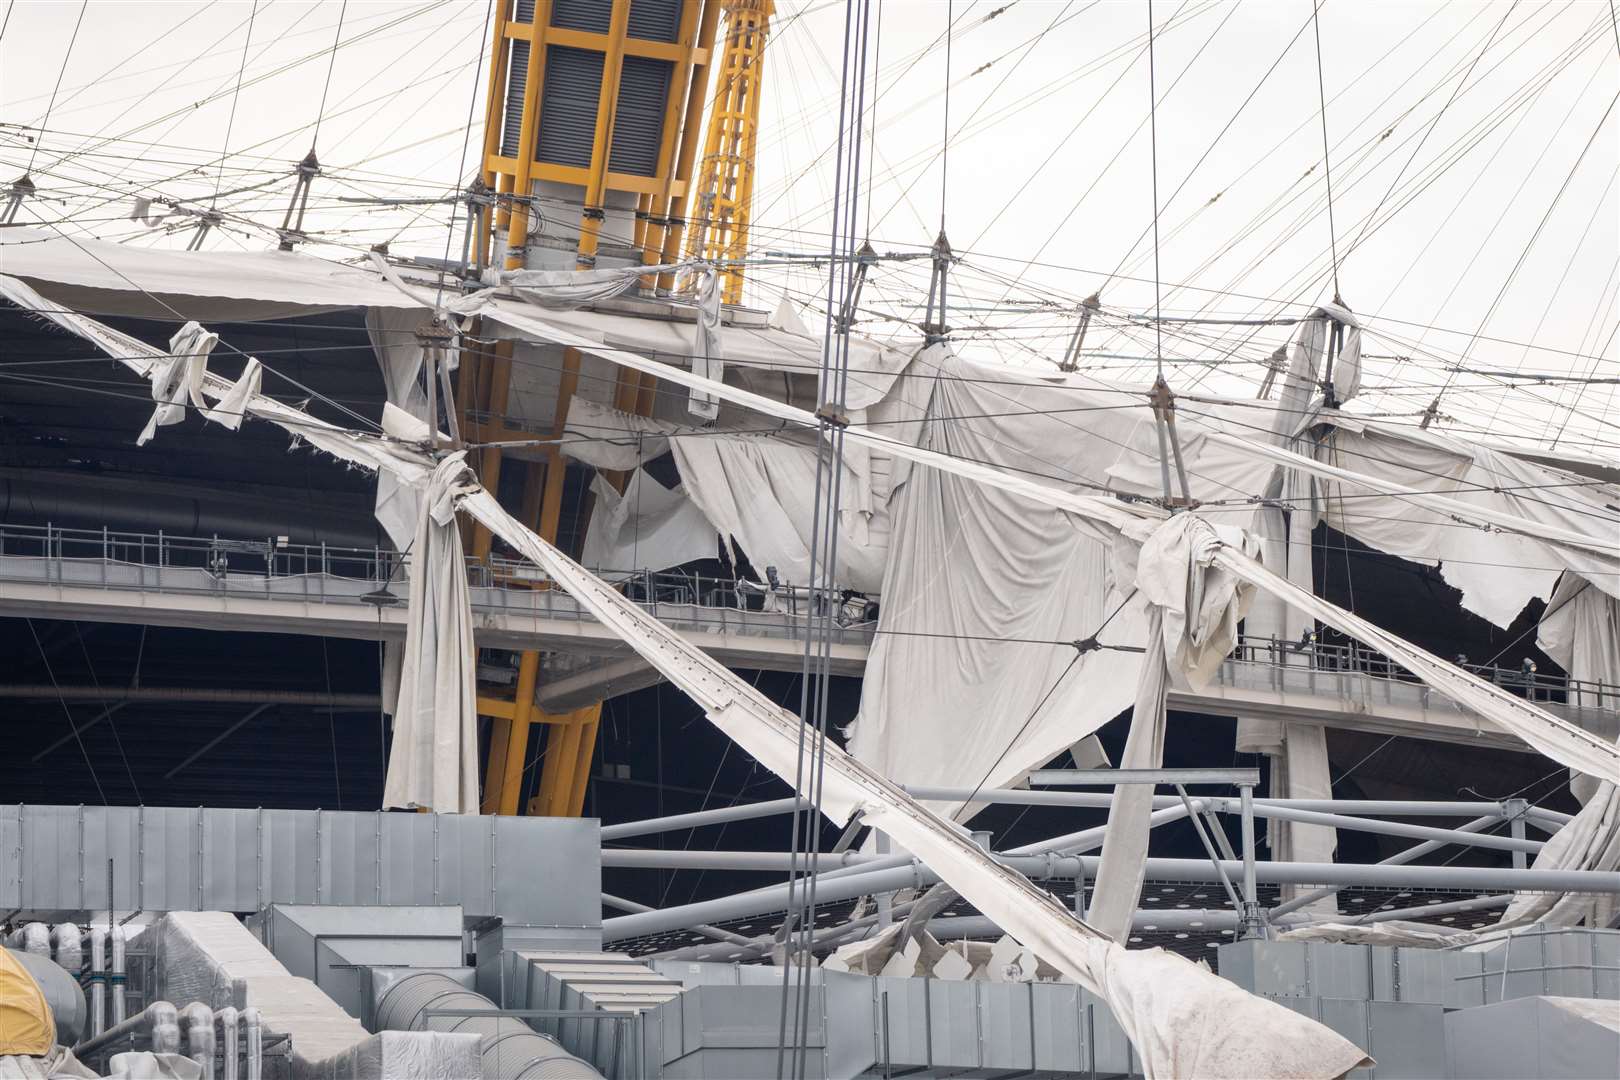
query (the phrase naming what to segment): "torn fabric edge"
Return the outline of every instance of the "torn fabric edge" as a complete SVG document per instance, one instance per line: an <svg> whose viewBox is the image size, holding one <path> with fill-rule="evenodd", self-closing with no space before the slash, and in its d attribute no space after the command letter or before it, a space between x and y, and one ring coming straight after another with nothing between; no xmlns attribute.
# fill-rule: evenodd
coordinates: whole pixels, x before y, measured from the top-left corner
<svg viewBox="0 0 1620 1080"><path fill-rule="evenodd" d="M1258 561L1224 546L1217 555L1233 573L1355 638L1399 660L1425 684L1499 728L1516 735L1550 759L1601 777L1620 775L1620 749L1587 732L1505 692L1266 570ZM1078 495L988 466L917 447L852 425L845 429L844 437L880 449L893 456L985 482L1074 514L1078 524L1098 539L1109 543L1121 532L1140 543L1165 514L1142 503L1128 504L1112 498ZM812 413L738 388L697 377L684 370L562 330L530 316L493 308L484 315L516 329L691 388L708 389L720 398L809 429L820 427ZM1313 470L1320 463L1286 452L1275 460ZM1276 453L1275 448L1245 444L1262 455ZM1584 547L1593 542L1578 537Z"/></svg>
<svg viewBox="0 0 1620 1080"><path fill-rule="evenodd" d="M793 776L801 737L827 756L821 811L843 821L860 811L868 823L887 832L1028 947L1104 998L1141 1054L1147 1076L1332 1078L1371 1062L1361 1050L1317 1022L1254 995L1184 959L1157 949L1132 952L1098 934L1023 876L997 863L962 829L949 823L815 733L805 731L798 717L774 705L745 682L520 524L485 489L468 487L459 506L548 573L577 600L697 702L714 724L783 780ZM425 454L330 425L262 397L249 401L247 408L353 464L397 472L403 481L425 487L434 469ZM218 379L203 389L217 397L229 391ZM1189 1010L1208 1018L1191 1026L1182 1022ZM0 291L16 296L11 290L13 280L0 277Z"/></svg>
<svg viewBox="0 0 1620 1080"><path fill-rule="evenodd" d="M518 522L482 489L462 500L462 508L530 560L704 709L710 721L779 777L793 782L801 738L810 754L824 753L825 768L820 811L836 821L847 821L859 810L865 823L886 833L1025 946L1106 1000L1143 1058L1146 1076L1246 1077L1251 1076L1335 1077L1367 1061L1361 1051L1329 1030L1163 950L1129 951L1097 932L1024 877L994 861L961 827L952 825L769 700ZM1189 1009L1207 1017L1224 1016L1230 1023L1179 1024Z"/></svg>

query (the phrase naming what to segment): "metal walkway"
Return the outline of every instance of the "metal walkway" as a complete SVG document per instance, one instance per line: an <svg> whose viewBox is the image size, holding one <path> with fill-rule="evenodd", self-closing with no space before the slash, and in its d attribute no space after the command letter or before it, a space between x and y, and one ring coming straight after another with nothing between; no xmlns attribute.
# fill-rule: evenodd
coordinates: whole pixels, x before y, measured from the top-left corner
<svg viewBox="0 0 1620 1080"><path fill-rule="evenodd" d="M210 539L0 526L0 615L32 615L68 619L375 639L403 638L409 569L394 552ZM1378 654L1357 646L1245 639L1207 687L1197 693L1171 688L1170 707L1182 712L1281 719L1358 730L1518 749L1524 746L1435 694ZM555 713L654 684L660 677L562 591L550 588L529 564L496 560L469 563L476 640L480 646L548 652L538 704ZM807 600L802 594L683 574L616 574L628 596L729 667L799 671L804 651ZM1474 671L1603 737L1620 736L1620 688L1478 666ZM831 651L834 674L860 676L874 632L857 602L842 614Z"/></svg>

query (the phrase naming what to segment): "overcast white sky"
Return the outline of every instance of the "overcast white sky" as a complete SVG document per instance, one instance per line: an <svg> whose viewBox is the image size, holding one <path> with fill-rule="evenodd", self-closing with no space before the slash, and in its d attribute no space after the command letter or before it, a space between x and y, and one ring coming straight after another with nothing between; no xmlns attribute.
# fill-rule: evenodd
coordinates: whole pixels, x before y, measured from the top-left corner
<svg viewBox="0 0 1620 1080"><path fill-rule="evenodd" d="M1554 432L1574 405L1565 445L1616 456L1611 385L1551 385L1503 391L1500 378L1440 369L1466 351L1469 367L1619 377L1616 298L1620 260L1619 44L1607 0L1427 3L1326 0L1319 21L1342 296L1375 322L1369 352L1425 358L1372 363L1379 409L1419 411L1449 377L1448 403L1474 427ZM147 234L128 218L133 194L196 198L267 182L264 190L221 196L220 206L269 227L280 223L292 165L307 150L325 89L318 153L329 174L317 181L309 225L333 243L444 253L445 209L365 206L342 198L443 196L476 164L482 113L485 0L378 1L182 0L8 0L0 49L0 167L7 181L30 167L44 194L19 220L57 220L83 234L183 246L187 235ZM1145 0L1028 0L1004 1L882 0L875 85L876 138L868 143L870 234L880 250L928 245L939 227L945 49L937 43L953 13L946 230L960 253L955 296L974 309L1042 298L1071 303L1100 288L1106 308L1147 312L1153 307L1152 185ZM1155 4L1161 274L1166 312L1268 317L1332 295L1315 49L1309 0L1188 0ZM844 16L842 2L780 0L767 60L754 237L759 248L814 250L828 229ZM993 324L1006 332L963 336L1014 361L1061 353L1066 315L1049 310L1023 316L963 310L957 325ZM1165 353L1186 358L1262 357L1287 336L1286 328L1208 328L1166 339ZM886 264L868 295L878 309L916 320L921 266ZM810 271L757 273L752 298L772 305L785 289L802 300L825 281ZM223 249L273 247L269 230L236 225L209 241ZM1151 337L1138 332L1092 340L1126 357L1152 350ZM1253 366L1220 374L1210 385L1240 392ZM1353 243L1378 203L1395 215ZM340 12L344 45L324 87ZM311 253L347 258L354 250L312 244ZM461 159L470 106L474 122L465 171Z"/></svg>

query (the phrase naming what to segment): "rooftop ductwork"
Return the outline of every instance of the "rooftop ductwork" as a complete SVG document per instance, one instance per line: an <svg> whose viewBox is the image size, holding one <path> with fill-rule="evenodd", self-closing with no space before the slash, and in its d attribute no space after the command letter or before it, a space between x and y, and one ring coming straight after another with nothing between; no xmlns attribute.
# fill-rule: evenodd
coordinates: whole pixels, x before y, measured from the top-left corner
<svg viewBox="0 0 1620 1080"><path fill-rule="evenodd" d="M484 1080L602 1080L601 1073L554 1041L512 1018L496 1015L499 1007L487 997L462 987L455 979L438 972L420 972L394 981L377 1004L377 1027L381 1030L480 1034ZM432 1011L466 1010L467 1015L425 1015Z"/></svg>

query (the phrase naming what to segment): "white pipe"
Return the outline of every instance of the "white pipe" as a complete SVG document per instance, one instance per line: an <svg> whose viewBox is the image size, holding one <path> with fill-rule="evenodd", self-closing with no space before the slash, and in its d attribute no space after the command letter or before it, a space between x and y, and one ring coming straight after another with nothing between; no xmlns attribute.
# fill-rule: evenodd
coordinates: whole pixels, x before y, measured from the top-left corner
<svg viewBox="0 0 1620 1080"><path fill-rule="evenodd" d="M106 977L107 949L109 932L106 928L94 927L90 934L91 966L90 981L91 1037L100 1036L106 1029Z"/></svg>
<svg viewBox="0 0 1620 1080"><path fill-rule="evenodd" d="M262 1014L258 1008L250 1007L242 1010L241 1019L245 1032L246 1046L246 1080L262 1080L263 1070L263 1033Z"/></svg>
<svg viewBox="0 0 1620 1080"><path fill-rule="evenodd" d="M110 930L111 972L110 982L111 986L112 1021L115 1025L123 1023L126 1017L125 980L126 973L125 962L125 948L127 937L124 926L115 924Z"/></svg>
<svg viewBox="0 0 1620 1080"><path fill-rule="evenodd" d="M131 1040L143 1034L150 1035L151 1049L157 1053L172 1053L177 1051L179 1042L178 1013L173 1005L165 1001L157 1001L134 1018L113 1026L96 1036L81 1041L72 1048L75 1056L85 1059L127 1040Z"/></svg>
<svg viewBox="0 0 1620 1080"><path fill-rule="evenodd" d="M55 959L58 965L71 974L77 979L83 967L84 952L83 935L79 927L74 922L64 922L56 925L51 932L51 942Z"/></svg>
<svg viewBox="0 0 1620 1080"><path fill-rule="evenodd" d="M13 933L11 943L13 948L39 955L49 959L51 955L49 928L43 922L30 922Z"/></svg>
<svg viewBox="0 0 1620 1080"><path fill-rule="evenodd" d="M214 1014L211 1008L199 1002L194 1002L181 1009L181 1019L185 1033L186 1055L202 1069L202 1080L214 1080Z"/></svg>
<svg viewBox="0 0 1620 1080"><path fill-rule="evenodd" d="M222 1061L221 1080L238 1080L239 1053L240 1049L239 1026L240 1015L236 1007L226 1006L215 1014L221 1033Z"/></svg>

